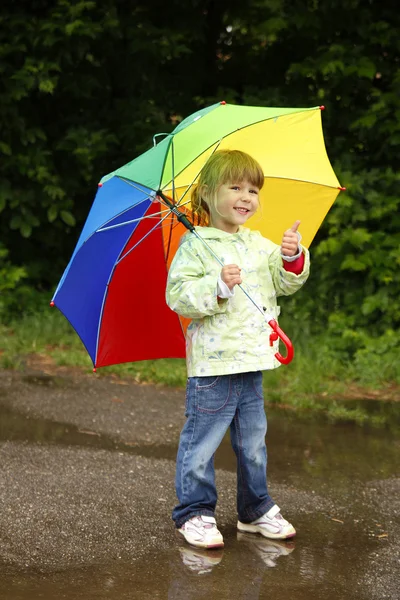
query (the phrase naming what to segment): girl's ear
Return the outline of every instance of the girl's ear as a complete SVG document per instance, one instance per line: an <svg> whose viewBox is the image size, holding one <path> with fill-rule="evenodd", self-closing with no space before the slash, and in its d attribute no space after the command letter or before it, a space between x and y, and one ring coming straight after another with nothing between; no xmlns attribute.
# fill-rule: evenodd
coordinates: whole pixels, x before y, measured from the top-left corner
<svg viewBox="0 0 400 600"><path fill-rule="evenodd" d="M205 184L203 184L199 189L199 194L201 199L207 200L208 190L208 186Z"/></svg>

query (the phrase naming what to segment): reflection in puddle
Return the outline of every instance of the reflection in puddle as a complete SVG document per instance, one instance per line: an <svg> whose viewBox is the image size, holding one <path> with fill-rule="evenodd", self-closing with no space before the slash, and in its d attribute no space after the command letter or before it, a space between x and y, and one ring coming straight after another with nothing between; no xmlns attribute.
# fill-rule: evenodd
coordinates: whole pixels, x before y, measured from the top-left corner
<svg viewBox="0 0 400 600"><path fill-rule="evenodd" d="M261 559L264 564L268 567L276 567L278 558L282 556L286 556L292 553L295 548L295 541L279 541L265 538L259 535L255 535L246 533L238 532L237 537L238 543L247 545L248 549L257 554Z"/></svg>
<svg viewBox="0 0 400 600"><path fill-rule="evenodd" d="M200 575L211 572L213 568L217 566L222 560L224 551L223 549L209 550L205 550L187 545L178 547L181 555L182 563L189 570Z"/></svg>
<svg viewBox="0 0 400 600"><path fill-rule="evenodd" d="M188 546L179 538L173 546L167 550L153 552L144 558L128 563L117 563L40 575L31 573L0 576L2 593L7 600L28 600L38 597L44 600L59 598L66 600L137 600L167 599L172 600L289 600L312 600L322 598L326 600L370 600L370 596L363 593L361 573L366 570L365 557L377 547L377 541L372 541L351 526L343 533L319 516L306 518L303 523L306 533L294 542L275 542L258 535L240 534L233 529L223 532L226 544L223 550L202 551Z"/></svg>
<svg viewBox="0 0 400 600"><path fill-rule="evenodd" d="M280 541L267 539L260 535L254 535L246 533L237 532L236 537L238 544L239 554L243 552L253 554L261 559L262 566L270 568L276 567L279 557L287 556L293 552L295 548L295 541ZM181 543L178 547L181 557L183 566L190 571L200 575L211 572L215 567L221 563L224 553L223 549L208 550L192 547L187 544Z"/></svg>

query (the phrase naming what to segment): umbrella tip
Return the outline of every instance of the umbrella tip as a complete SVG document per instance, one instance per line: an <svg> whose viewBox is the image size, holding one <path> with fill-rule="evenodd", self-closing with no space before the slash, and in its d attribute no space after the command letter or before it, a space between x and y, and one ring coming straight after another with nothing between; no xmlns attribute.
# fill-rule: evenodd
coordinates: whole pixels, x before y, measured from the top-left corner
<svg viewBox="0 0 400 600"><path fill-rule="evenodd" d="M54 301L51 301L50 303L50 307L54 307L55 305Z"/></svg>
<svg viewBox="0 0 400 600"><path fill-rule="evenodd" d="M224 101L220 101L221 106L222 105L226 105L226 101L222 100Z"/></svg>
<svg viewBox="0 0 400 600"><path fill-rule="evenodd" d="M325 106L323 105L322 105L319 107L321 111L325 110Z"/></svg>
<svg viewBox="0 0 400 600"><path fill-rule="evenodd" d="M346 187L342 187L340 185L338 189L342 191L346 191Z"/></svg>
<svg viewBox="0 0 400 600"><path fill-rule="evenodd" d="M96 373L97 371L96 367L93 368L93 373Z"/></svg>
<svg viewBox="0 0 400 600"><path fill-rule="evenodd" d="M102 183L98 183L98 187L100 188L104 186L103 185Z"/></svg>

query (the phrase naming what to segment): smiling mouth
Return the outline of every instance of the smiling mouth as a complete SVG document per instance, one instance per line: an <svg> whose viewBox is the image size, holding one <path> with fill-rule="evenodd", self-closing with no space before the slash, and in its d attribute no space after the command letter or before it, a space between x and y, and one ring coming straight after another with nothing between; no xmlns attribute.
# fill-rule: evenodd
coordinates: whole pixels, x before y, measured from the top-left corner
<svg viewBox="0 0 400 600"><path fill-rule="evenodd" d="M245 208L239 207L235 207L235 210L241 214L247 214L249 211L250 210Z"/></svg>

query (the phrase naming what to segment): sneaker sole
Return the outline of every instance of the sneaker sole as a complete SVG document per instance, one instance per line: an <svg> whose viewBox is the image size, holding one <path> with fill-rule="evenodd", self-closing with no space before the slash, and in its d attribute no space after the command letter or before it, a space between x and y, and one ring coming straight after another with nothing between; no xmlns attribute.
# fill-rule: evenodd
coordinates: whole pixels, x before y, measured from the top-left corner
<svg viewBox="0 0 400 600"><path fill-rule="evenodd" d="M217 539L213 541L207 543L194 541L191 540L186 537L185 533L178 529L177 531L181 534L189 545L200 548L206 549L210 549L223 548L224 546L224 542Z"/></svg>
<svg viewBox="0 0 400 600"><path fill-rule="evenodd" d="M296 533L295 529L292 526L288 533L284 534L280 533L275 534L267 531L263 528L257 525L245 524L238 521L237 526L238 530L242 532L253 533L260 533L264 537L271 539L289 539L295 537Z"/></svg>

